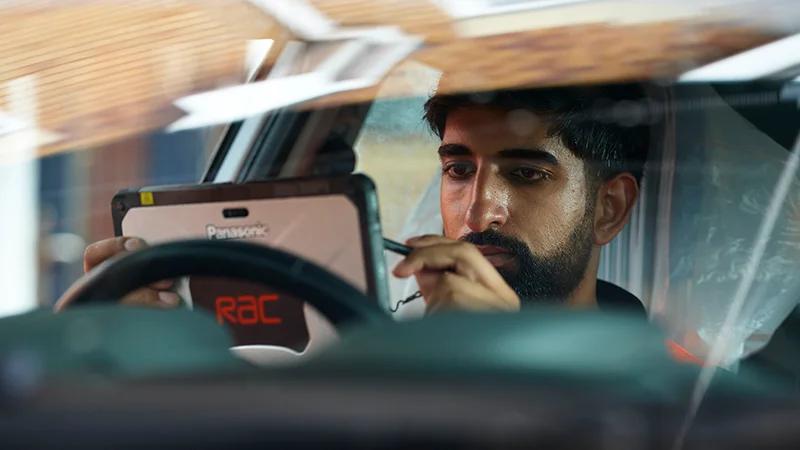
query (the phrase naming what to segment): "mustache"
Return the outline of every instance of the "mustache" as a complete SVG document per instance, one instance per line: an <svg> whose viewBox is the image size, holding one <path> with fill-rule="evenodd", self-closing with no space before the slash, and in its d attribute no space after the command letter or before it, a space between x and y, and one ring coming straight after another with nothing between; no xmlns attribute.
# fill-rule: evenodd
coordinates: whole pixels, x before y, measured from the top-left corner
<svg viewBox="0 0 800 450"><path fill-rule="evenodd" d="M526 256L532 253L528 246L520 240L511 236L503 234L494 230L486 230L481 232L472 232L462 236L459 240L476 245L494 246L506 249L515 256Z"/></svg>

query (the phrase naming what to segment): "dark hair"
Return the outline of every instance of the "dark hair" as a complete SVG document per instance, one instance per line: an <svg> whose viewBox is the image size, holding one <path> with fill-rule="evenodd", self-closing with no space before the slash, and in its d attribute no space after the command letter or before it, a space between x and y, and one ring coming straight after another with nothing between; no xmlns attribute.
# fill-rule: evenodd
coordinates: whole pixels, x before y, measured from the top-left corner
<svg viewBox="0 0 800 450"><path fill-rule="evenodd" d="M559 136L566 147L587 163L587 178L596 182L608 179L622 172L630 172L640 182L649 146L649 133L655 117L650 111L643 87L638 85L611 85L578 87L498 91L475 94L434 95L426 102L424 118L437 136L442 139L448 114L455 109L472 106L496 107L506 110L522 109L543 116L549 125L548 136Z"/></svg>

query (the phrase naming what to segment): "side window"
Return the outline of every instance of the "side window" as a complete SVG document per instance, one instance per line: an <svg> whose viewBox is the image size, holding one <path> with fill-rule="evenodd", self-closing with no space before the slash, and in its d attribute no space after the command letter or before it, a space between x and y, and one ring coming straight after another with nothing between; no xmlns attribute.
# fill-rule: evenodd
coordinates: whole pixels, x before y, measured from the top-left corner
<svg viewBox="0 0 800 450"><path fill-rule="evenodd" d="M366 174L374 180L378 189L383 231L386 236L399 239L404 237L405 226L410 224L409 219L420 205L421 199L434 180L439 169L439 163L436 151L439 144L437 138L428 128L422 117L426 96L400 99L379 100L374 103L367 117L363 128L354 146L357 157L356 171ZM438 214L438 202L435 209Z"/></svg>
<svg viewBox="0 0 800 450"><path fill-rule="evenodd" d="M640 297L648 308L651 318L663 326L670 338L696 356L705 358L730 319L732 329L723 363L727 365L760 349L769 339L775 329L798 303L800 260L800 181L790 153L797 131L793 105L780 102L778 96L755 89L751 95L727 94L718 87L696 85L674 89L674 116L653 145L639 204L625 230L602 252L599 277L617 283ZM730 310L736 302L741 306L740 313L729 318ZM779 189L779 183L785 177L789 181L784 190Z"/></svg>
<svg viewBox="0 0 800 450"><path fill-rule="evenodd" d="M440 166L436 150L439 145L438 139L428 128L422 117L426 96L376 101L371 108L361 132L354 145L357 159L356 171L370 176L377 185L383 231L384 236L401 241L413 235L429 233L441 234L442 227L439 205L439 188ZM389 283L391 305L415 293L418 288L413 278L400 280L390 276ZM424 313L424 302L413 302L398 308L397 317L415 317ZM387 267L391 269L400 260L399 256L386 252Z"/></svg>

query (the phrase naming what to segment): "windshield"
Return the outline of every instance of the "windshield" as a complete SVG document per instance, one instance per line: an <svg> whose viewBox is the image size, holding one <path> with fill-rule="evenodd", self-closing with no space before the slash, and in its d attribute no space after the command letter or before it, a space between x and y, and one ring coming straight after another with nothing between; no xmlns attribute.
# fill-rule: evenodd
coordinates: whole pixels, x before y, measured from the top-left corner
<svg viewBox="0 0 800 450"><path fill-rule="evenodd" d="M270 265L253 257L211 259L224 275L186 257L181 264L196 270L150 281L107 305L207 310L210 325L268 325L266 333L240 328L179 342L240 347L238 355L251 362L273 360L247 355L283 347L280 362L322 355L318 366L298 366L392 378L383 357L397 356L398 367L435 384L486 373L474 368L489 360L503 376L558 374L563 370L636 372L622 360L638 360L633 350L611 363L589 364L591 354L607 355L638 342L616 336L594 345L580 322L566 332L540 318L557 311L619 314L634 320L691 382L679 396L661 392L669 383L649 373L640 384L685 407L681 418L691 423L716 372L747 381L753 373L795 390L800 379L800 324L800 81L796 11L791 2L725 2L495 1L344 2L340 1L250 1L216 2L11 2L0 7L0 27L8 38L0 58L0 282L6 294L0 304L0 321L83 310L69 302L100 273L139 251L187 239L233 242L230 252L243 240L277 250ZM463 313L515 313L509 321L537 317L548 342L523 340L528 329L491 314L481 342L457 339L458 323L445 320ZM210 360L178 375L187 379L216 365L241 370L218 351ZM118 284L171 268L158 260L134 274L115 274ZM373 325L366 344L346 340L355 323ZM253 277L255 268L274 270L281 289ZM614 320L596 336L642 329ZM417 332L415 323L443 316L442 326ZM167 351L148 367L172 367ZM140 212L150 206L164 207L156 220ZM183 355L194 363L205 357L186 349ZM396 326L400 333L395 341L381 334ZM449 340L466 354L441 350ZM138 292L150 295L141 302L129 300ZM0 385L6 375L0 351ZM442 362L441 373L423 368Z"/></svg>

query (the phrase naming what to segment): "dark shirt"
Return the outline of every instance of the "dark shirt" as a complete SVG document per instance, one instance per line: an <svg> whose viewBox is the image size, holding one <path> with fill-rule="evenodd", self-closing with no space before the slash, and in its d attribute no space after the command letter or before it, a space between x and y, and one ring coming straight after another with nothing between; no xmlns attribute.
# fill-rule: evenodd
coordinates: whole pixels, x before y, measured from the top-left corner
<svg viewBox="0 0 800 450"><path fill-rule="evenodd" d="M596 289L597 302L600 309L608 311L625 311L646 317L646 311L641 301L628 291L612 283L601 280L597 280Z"/></svg>

